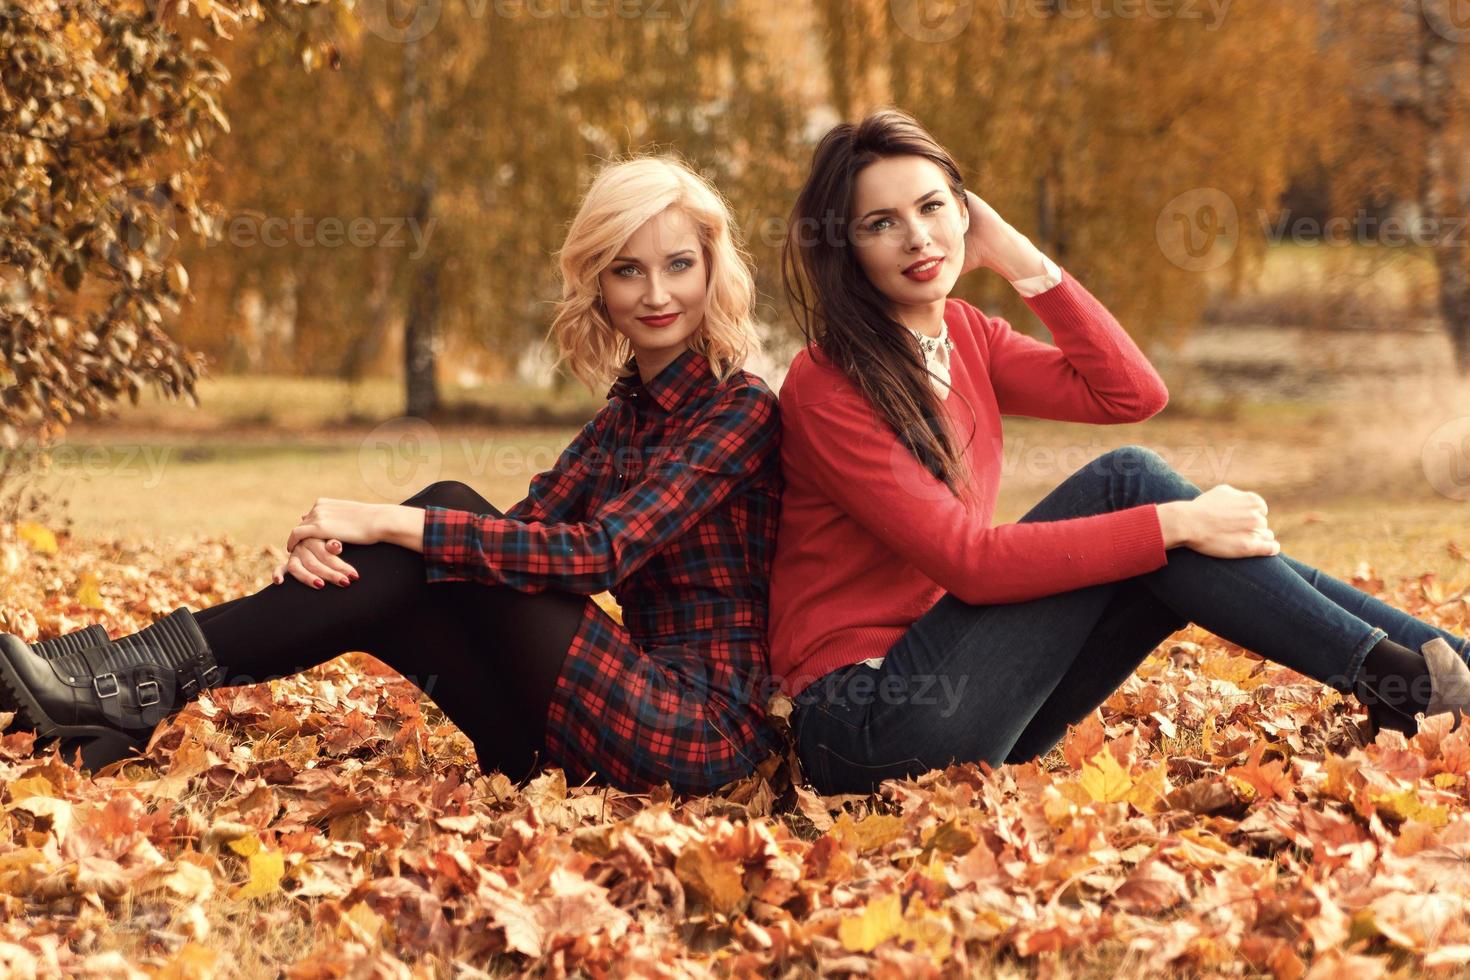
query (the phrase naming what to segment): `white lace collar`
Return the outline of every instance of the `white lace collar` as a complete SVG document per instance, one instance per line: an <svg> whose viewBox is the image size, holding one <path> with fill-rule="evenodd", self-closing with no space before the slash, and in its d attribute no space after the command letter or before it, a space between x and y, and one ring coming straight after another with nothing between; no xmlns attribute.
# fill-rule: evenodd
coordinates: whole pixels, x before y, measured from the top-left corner
<svg viewBox="0 0 1470 980"><path fill-rule="evenodd" d="M931 377L931 383L937 394L944 400L950 392L950 353L954 348L953 342L949 336L947 322L941 319L941 333L939 337L931 337L919 331L906 327L918 342Z"/></svg>

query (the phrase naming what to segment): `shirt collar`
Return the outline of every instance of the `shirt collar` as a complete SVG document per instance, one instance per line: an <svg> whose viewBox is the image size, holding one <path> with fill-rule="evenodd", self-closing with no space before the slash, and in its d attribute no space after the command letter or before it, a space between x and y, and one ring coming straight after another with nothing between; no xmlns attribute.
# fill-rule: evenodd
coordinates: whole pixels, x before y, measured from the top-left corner
<svg viewBox="0 0 1470 980"><path fill-rule="evenodd" d="M938 338L931 338L921 332L906 326L905 327L916 339L933 341L938 340L939 344L943 346L948 336L948 326L947 319L941 318L941 332Z"/></svg>
<svg viewBox="0 0 1470 980"><path fill-rule="evenodd" d="M636 356L630 356L624 367L626 375L617 378L607 393L608 400L617 397L641 401L646 397L650 398L666 412L671 412L691 393L705 383L713 380L706 355L687 348L645 385L636 366Z"/></svg>

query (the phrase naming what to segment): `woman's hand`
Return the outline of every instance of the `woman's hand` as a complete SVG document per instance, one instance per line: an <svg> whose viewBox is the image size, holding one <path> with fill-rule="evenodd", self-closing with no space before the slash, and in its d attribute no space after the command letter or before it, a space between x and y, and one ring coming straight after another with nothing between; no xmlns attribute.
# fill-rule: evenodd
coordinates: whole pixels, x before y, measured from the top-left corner
<svg viewBox="0 0 1470 980"><path fill-rule="evenodd" d="M1042 254L1031 241L1002 218L996 210L972 191L966 190L965 195L969 218L969 225L964 238L965 254L961 274L983 267L997 271L1009 281L1045 274L1046 270Z"/></svg>
<svg viewBox="0 0 1470 980"><path fill-rule="evenodd" d="M1171 546L1169 539L1206 555L1223 558L1239 558L1280 554L1280 546L1267 523L1267 504L1261 496L1253 492L1239 490L1227 484L1220 484L1188 501L1175 501L1160 505L1161 521L1169 525L1165 532L1166 547Z"/></svg>
<svg viewBox="0 0 1470 980"><path fill-rule="evenodd" d="M338 557L342 549L342 543L336 539L307 538L302 540L295 548L285 563L275 569L272 576L274 583L281 584L288 573L303 583L316 588L322 588L325 581L333 581L341 587L360 577L356 569Z"/></svg>
<svg viewBox="0 0 1470 980"><path fill-rule="evenodd" d="M331 498L318 498L310 510L301 517L302 522L289 535L286 547L287 553L293 553L297 545L305 538L336 539L343 543L372 544L382 540L383 523L387 509L392 506Z"/></svg>

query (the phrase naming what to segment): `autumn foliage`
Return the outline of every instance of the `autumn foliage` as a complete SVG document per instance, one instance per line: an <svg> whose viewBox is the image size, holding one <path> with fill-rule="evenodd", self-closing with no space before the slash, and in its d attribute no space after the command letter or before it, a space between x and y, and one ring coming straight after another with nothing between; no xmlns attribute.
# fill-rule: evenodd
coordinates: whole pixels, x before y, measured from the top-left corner
<svg viewBox="0 0 1470 980"><path fill-rule="evenodd" d="M1330 689L1191 628L1160 647L1114 695L1043 760L995 769L967 764L884 785L877 796L820 797L792 780L795 760L772 757L758 774L706 799L623 793L597 783L570 787L556 768L521 786L478 769L469 742L407 681L361 653L281 681L213 690L155 733L146 757L89 778L1 716L0 961L10 975L207 976L451 976L464 966L495 973L700 975L801 969L906 976L1056 965L1129 974L1164 971L1376 976L1404 962L1425 969L1470 965L1470 731L1435 717L1411 740L1389 731L1365 745L1363 710ZM120 636L183 603L197 609L256 589L271 556L243 553L226 540L198 540L169 555L113 541L82 542L24 523L0 542L0 628L35 640L99 620ZM1453 630L1465 627L1470 600L1427 575L1391 588L1360 566L1354 584Z"/></svg>

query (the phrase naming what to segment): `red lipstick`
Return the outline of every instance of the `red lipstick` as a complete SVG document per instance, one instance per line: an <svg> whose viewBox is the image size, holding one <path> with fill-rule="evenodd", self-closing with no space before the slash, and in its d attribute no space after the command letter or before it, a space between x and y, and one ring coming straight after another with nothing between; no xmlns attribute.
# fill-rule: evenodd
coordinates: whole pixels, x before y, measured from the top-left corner
<svg viewBox="0 0 1470 980"><path fill-rule="evenodd" d="M928 281L933 279L938 275L943 263L944 255L937 255L923 258L906 267L902 274L916 281Z"/></svg>

